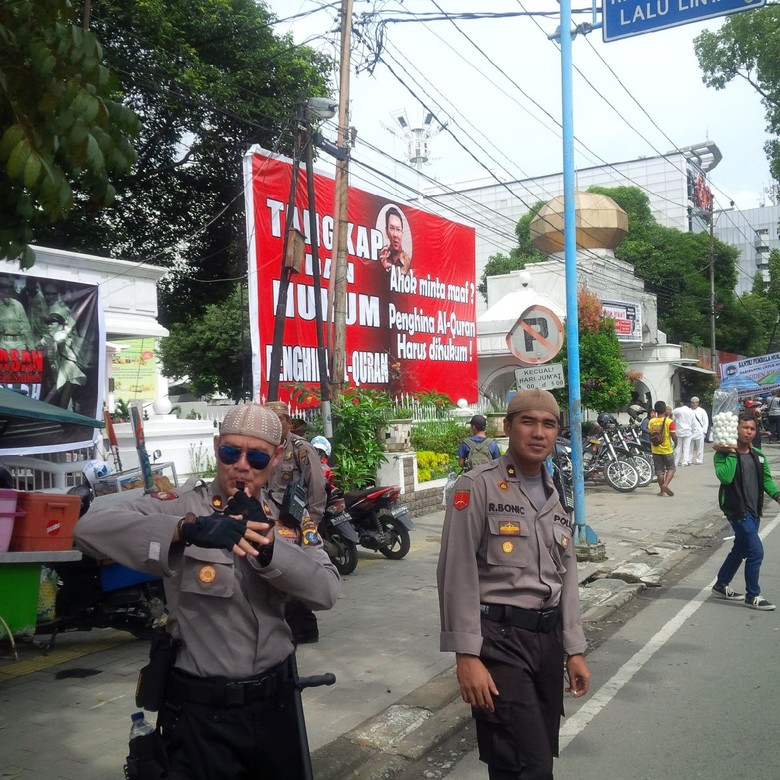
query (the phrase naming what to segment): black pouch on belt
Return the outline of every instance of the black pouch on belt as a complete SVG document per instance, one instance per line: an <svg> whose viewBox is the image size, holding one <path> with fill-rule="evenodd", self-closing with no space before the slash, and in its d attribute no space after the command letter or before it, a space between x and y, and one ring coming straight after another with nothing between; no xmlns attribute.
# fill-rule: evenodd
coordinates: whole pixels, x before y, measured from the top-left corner
<svg viewBox="0 0 780 780"><path fill-rule="evenodd" d="M151 733L131 739L129 745L129 751L124 768L124 773L126 780L161 780L168 777L169 765L162 738L158 730Z"/></svg>
<svg viewBox="0 0 780 780"><path fill-rule="evenodd" d="M137 683L135 700L138 707L150 711L155 712L159 710L164 701L165 690L168 678L176 657L177 647L175 642L169 633L163 628L156 628L153 632L150 650L150 662L140 670Z"/></svg>

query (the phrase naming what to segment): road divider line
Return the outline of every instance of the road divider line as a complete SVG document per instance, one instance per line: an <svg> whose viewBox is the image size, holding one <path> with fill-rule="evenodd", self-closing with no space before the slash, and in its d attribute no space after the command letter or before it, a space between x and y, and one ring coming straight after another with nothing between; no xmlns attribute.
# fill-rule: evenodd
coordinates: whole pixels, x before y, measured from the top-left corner
<svg viewBox="0 0 780 780"><path fill-rule="evenodd" d="M609 703L620 691L647 663L660 648L664 646L685 623L707 600L711 595L711 589L715 582L714 578L672 618L603 685L589 698L585 699L577 712L566 719L560 731L559 748L561 753ZM762 540L772 532L780 522L780 513L759 534Z"/></svg>

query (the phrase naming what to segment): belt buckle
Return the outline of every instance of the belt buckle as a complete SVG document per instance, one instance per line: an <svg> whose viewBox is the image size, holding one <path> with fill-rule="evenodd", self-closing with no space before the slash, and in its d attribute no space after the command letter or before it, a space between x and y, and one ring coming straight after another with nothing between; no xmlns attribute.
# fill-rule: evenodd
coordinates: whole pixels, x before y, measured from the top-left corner
<svg viewBox="0 0 780 780"><path fill-rule="evenodd" d="M557 608L553 607L539 612L539 618L538 625L539 629L546 626L549 622L552 622L557 614Z"/></svg>
<svg viewBox="0 0 780 780"><path fill-rule="evenodd" d="M240 706L245 703L246 695L246 683L238 682L225 683L224 690L224 698L226 706Z"/></svg>

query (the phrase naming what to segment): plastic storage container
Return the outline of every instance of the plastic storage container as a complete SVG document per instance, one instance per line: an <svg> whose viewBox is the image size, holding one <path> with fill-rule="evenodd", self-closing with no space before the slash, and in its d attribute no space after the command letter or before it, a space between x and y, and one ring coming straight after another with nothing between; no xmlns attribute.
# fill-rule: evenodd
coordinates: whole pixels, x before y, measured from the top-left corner
<svg viewBox="0 0 780 780"><path fill-rule="evenodd" d="M26 515L16 520L8 549L13 552L28 551L45 551L68 550L73 547L73 530L80 513L81 501L79 496L39 493L21 491L18 495L17 507L25 511Z"/></svg>
<svg viewBox="0 0 780 780"><path fill-rule="evenodd" d="M25 513L17 511L17 503L18 491L10 489L0 489L0 552L4 552L8 551L16 517Z"/></svg>

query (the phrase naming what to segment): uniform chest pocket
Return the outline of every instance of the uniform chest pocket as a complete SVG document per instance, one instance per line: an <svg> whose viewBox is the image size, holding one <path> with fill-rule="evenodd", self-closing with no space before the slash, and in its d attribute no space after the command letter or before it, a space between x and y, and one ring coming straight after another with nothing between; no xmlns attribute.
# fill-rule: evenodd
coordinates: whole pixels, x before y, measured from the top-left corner
<svg viewBox="0 0 780 780"><path fill-rule="evenodd" d="M182 575L180 592L192 594L222 598L229 598L234 594L235 576L233 558L233 553L223 550L206 549L192 546L185 548L182 563Z"/></svg>
<svg viewBox="0 0 780 780"><path fill-rule="evenodd" d="M488 534L486 559L488 564L496 566L523 567L528 565L528 540L529 532L525 520L504 517L488 517Z"/></svg>
<svg viewBox="0 0 780 780"><path fill-rule="evenodd" d="M296 470L295 465L292 459L288 461L283 461L281 465L278 467L279 471L279 481L285 486L290 484L296 480Z"/></svg>
<svg viewBox="0 0 780 780"><path fill-rule="evenodd" d="M556 524L553 528L554 543L552 547L551 553L559 573L565 572L566 568L563 563L564 556L568 548L573 542L573 534L571 530L565 526Z"/></svg>

